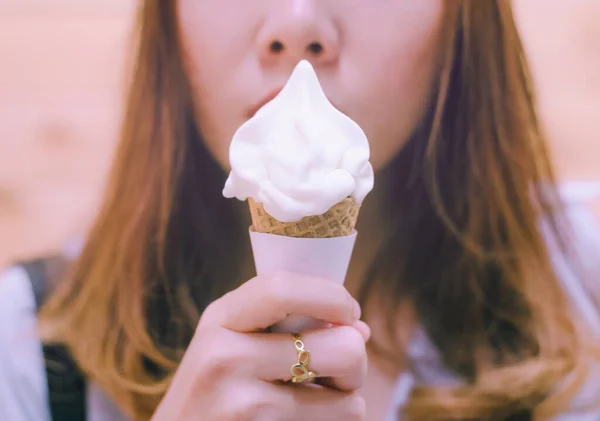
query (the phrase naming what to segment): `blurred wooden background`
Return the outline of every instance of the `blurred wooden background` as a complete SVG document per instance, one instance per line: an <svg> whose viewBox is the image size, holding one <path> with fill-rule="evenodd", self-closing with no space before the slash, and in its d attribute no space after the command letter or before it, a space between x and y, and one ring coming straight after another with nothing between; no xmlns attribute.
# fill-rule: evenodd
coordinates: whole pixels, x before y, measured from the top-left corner
<svg viewBox="0 0 600 421"><path fill-rule="evenodd" d="M0 266L13 258L30 256L62 247L68 239L84 234L97 206L115 142L122 102L122 78L128 38L136 0L0 0ZM516 8L539 88L541 114L551 136L561 177L565 179L600 179L600 32L600 0L515 0Z"/></svg>

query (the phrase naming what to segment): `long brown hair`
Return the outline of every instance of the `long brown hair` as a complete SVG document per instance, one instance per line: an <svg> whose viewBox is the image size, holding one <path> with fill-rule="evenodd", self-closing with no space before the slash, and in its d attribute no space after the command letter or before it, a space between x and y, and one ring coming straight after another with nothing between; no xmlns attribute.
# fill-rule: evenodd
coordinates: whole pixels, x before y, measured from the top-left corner
<svg viewBox="0 0 600 421"><path fill-rule="evenodd" d="M405 410L411 420L504 419L536 407L541 419L563 409L582 378L588 350L550 263L545 243L536 226L541 217L547 219L558 237L559 225L554 216L558 202L553 184L554 178L535 110L530 78L509 1L459 0L447 3L440 45L439 80L429 110L410 142L380 177L385 178L391 199L384 209L389 232L364 284L361 297L387 297L390 330L393 330L395 305L410 297L422 324L441 351L446 364L464 378L464 386L443 389L416 389ZM145 0L140 9L137 49L123 130L104 204L79 259L41 313L46 338L66 345L83 371L103 388L133 419L148 420L166 390L205 306L247 277L242 268L223 262L242 262L248 258L246 225L238 204L221 196L225 175L203 145L185 72L174 1Z"/></svg>

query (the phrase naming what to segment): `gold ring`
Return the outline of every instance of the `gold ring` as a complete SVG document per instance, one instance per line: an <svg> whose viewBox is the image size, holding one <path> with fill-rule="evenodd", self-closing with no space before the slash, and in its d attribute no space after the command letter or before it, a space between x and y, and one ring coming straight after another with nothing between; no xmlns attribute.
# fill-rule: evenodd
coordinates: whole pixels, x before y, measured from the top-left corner
<svg viewBox="0 0 600 421"><path fill-rule="evenodd" d="M296 333L292 333L292 338L294 339L294 343L298 356L296 364L292 365L291 370L292 377L291 379L292 383L302 383L312 381L316 379L316 374L308 369L308 366L310 362L310 352L305 347L300 335Z"/></svg>

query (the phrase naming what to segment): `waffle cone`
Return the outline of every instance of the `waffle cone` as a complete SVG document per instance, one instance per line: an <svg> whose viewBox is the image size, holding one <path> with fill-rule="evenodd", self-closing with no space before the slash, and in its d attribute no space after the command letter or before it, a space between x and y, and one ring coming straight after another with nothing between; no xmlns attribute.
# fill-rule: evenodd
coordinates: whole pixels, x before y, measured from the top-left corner
<svg viewBox="0 0 600 421"><path fill-rule="evenodd" d="M338 203L332 207L325 213L321 215L306 217L296 222L281 222L267 213L264 209L263 205L250 198L248 199L253 225L252 227L255 232L266 233L291 237L304 238L326 238L339 237L351 235L354 231L360 208L360 204L357 204L353 198L348 198Z"/></svg>

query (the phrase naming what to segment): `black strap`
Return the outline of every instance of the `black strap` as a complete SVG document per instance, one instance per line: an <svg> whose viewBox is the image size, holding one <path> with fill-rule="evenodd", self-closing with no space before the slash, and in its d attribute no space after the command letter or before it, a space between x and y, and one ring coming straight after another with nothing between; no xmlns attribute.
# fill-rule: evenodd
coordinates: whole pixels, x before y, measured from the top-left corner
<svg viewBox="0 0 600 421"><path fill-rule="evenodd" d="M83 375L65 347L60 345L42 345L43 352L46 363L46 372L49 395L49 404L51 415L53 421L86 421L86 383ZM59 258L49 258L30 261L20 264L28 274L38 309L41 307L51 288L51 278L52 270L62 266Z"/></svg>
<svg viewBox="0 0 600 421"><path fill-rule="evenodd" d="M45 259L38 259L19 264L26 270L34 295L35 302L38 309L41 307L48 292L49 286L49 282L46 282Z"/></svg>

